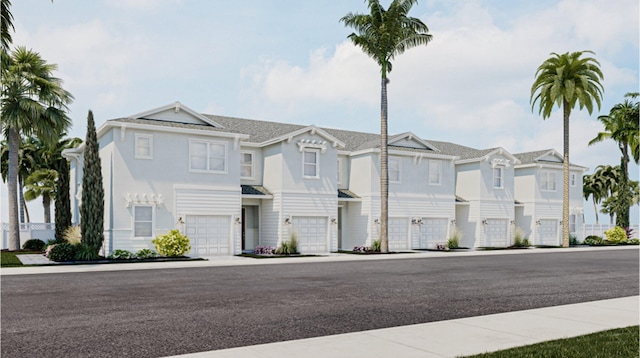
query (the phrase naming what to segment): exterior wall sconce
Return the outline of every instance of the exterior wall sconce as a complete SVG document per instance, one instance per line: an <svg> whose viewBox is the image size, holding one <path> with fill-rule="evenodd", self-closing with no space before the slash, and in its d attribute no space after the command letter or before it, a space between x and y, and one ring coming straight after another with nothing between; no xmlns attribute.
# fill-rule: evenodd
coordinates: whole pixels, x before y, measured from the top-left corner
<svg viewBox="0 0 640 358"><path fill-rule="evenodd" d="M185 223L183 218L181 214L180 216L178 216L176 224L179 225L184 225Z"/></svg>
<svg viewBox="0 0 640 358"><path fill-rule="evenodd" d="M537 225L541 225L541 220L538 220L534 223Z"/></svg>
<svg viewBox="0 0 640 358"><path fill-rule="evenodd" d="M241 224L242 222L241 223L241 218L239 216L235 215L234 223L237 224Z"/></svg>
<svg viewBox="0 0 640 358"><path fill-rule="evenodd" d="M483 219L482 221L482 225L487 225L488 223L487 219Z"/></svg>
<svg viewBox="0 0 640 358"><path fill-rule="evenodd" d="M284 224L286 225L290 225L291 224L291 220L290 216L286 216L284 220Z"/></svg>
<svg viewBox="0 0 640 358"><path fill-rule="evenodd" d="M380 222L379 218L375 218L374 220L374 224L380 224Z"/></svg>
<svg viewBox="0 0 640 358"><path fill-rule="evenodd" d="M331 219L331 223L332 225L336 225L337 223L337 218L333 217Z"/></svg>
<svg viewBox="0 0 640 358"><path fill-rule="evenodd" d="M414 218L411 220L411 224L414 225L421 225L422 223L422 218Z"/></svg>
<svg viewBox="0 0 640 358"><path fill-rule="evenodd" d="M515 220L511 220L510 223L512 225L516 224L515 223Z"/></svg>
<svg viewBox="0 0 640 358"><path fill-rule="evenodd" d="M452 225L455 225L456 223L456 219L452 219L451 222Z"/></svg>

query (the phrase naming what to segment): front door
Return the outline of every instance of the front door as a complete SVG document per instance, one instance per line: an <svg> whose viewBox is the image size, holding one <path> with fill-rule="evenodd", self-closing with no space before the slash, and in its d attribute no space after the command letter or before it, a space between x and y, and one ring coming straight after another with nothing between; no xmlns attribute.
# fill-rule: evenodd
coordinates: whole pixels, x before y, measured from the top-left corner
<svg viewBox="0 0 640 358"><path fill-rule="evenodd" d="M241 245L242 250L245 250L245 246L246 246L245 242L246 238L246 210L243 206L241 213L242 211L241 218L241 227L242 227L241 231L242 243L242 247Z"/></svg>

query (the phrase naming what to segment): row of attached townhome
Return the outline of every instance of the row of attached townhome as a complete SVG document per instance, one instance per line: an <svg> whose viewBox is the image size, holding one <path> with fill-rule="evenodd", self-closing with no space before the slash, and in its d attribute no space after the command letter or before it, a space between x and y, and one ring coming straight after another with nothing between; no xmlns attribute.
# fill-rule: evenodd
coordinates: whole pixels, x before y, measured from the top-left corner
<svg viewBox="0 0 640 358"><path fill-rule="evenodd" d="M105 254L119 248L133 251L152 247L151 239L172 229L179 229L191 239L193 256L233 255L262 246L277 246L297 233L301 253L325 253L369 244L379 236L380 197L379 184L379 135L358 132L199 114L178 102L128 117L108 121L97 130L105 191ZM478 150L451 143L425 140L411 133L389 136L389 245L391 250L427 249L446 241L455 225L464 232L463 247L510 246L515 226L520 225L535 244L558 245L560 240L562 158L553 150L512 155L502 148ZM79 222L84 145L63 153L71 162L71 192L74 222ZM582 174L584 167L572 166L573 225L580 225Z"/></svg>

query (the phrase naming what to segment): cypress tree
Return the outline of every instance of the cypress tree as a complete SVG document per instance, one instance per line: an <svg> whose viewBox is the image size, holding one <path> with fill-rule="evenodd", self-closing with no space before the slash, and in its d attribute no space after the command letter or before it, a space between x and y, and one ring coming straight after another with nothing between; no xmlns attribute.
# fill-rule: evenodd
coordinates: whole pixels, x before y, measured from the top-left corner
<svg viewBox="0 0 640 358"><path fill-rule="evenodd" d="M81 219L81 227L82 243L94 249L96 253L100 250L104 239L104 192L99 153L95 124L92 111L89 111L84 156L84 167L82 185L82 201L80 209Z"/></svg>
<svg viewBox="0 0 640 358"><path fill-rule="evenodd" d="M56 190L55 207L55 236L56 240L63 240L64 232L72 225L69 192L69 165L65 158L59 161L58 174L58 178Z"/></svg>

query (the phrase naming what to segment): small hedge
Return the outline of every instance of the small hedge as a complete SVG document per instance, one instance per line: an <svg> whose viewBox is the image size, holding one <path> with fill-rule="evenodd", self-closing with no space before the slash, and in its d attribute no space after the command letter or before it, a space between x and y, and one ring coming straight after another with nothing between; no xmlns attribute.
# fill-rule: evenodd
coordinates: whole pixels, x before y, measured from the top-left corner
<svg viewBox="0 0 640 358"><path fill-rule="evenodd" d="M182 256L190 251L191 247L189 238L175 229L164 235L161 235L155 238L152 242L154 244L157 251L160 255L168 257L173 257Z"/></svg>
<svg viewBox="0 0 640 358"><path fill-rule="evenodd" d="M27 250L36 251L42 251L46 245L45 242L39 239L31 239L26 241L23 245L23 249Z"/></svg>
<svg viewBox="0 0 640 358"><path fill-rule="evenodd" d="M50 245L47 250L46 255L50 260L57 262L61 262L72 261L75 259L76 251L76 247L68 243L60 243L62 244Z"/></svg>

